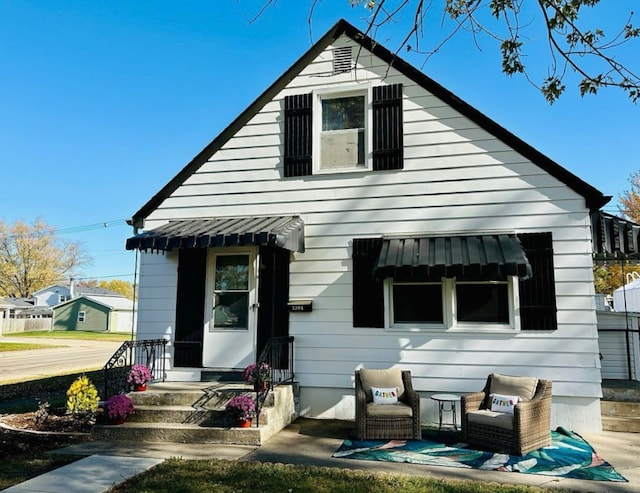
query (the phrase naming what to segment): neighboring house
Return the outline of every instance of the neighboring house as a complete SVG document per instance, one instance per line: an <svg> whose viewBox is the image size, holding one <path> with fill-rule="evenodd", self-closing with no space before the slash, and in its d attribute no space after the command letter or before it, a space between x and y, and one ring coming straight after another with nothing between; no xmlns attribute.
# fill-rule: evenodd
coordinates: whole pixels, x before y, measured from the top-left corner
<svg viewBox="0 0 640 493"><path fill-rule="evenodd" d="M68 301L76 297L84 295L99 296L115 296L122 297L119 293L103 288L86 286L79 284L71 283L73 284L56 284L42 289L32 294L34 305L39 306L47 305L52 306Z"/></svg>
<svg viewBox="0 0 640 493"><path fill-rule="evenodd" d="M47 307L38 307L34 306L32 298L11 298L0 298L0 313L2 314L2 318L50 318L52 314L51 310Z"/></svg>
<svg viewBox="0 0 640 493"><path fill-rule="evenodd" d="M138 234L127 241L127 249L141 249L138 339L168 338L166 365L170 380L197 380L205 368L237 370L254 361L271 336L295 336L294 371L301 390L300 410L310 417L354 419L354 369L398 367L412 371L414 387L423 395L423 420L428 421L438 411L428 396L436 392L463 393L480 390L491 372L553 379L553 423L580 432L600 432L601 379L593 284L591 217L610 199L348 24L341 20L130 219Z"/></svg>
<svg viewBox="0 0 640 493"><path fill-rule="evenodd" d="M121 332L131 332L134 325L135 313L133 301L121 296L95 296L83 295L53 306L53 330L75 330Z"/></svg>

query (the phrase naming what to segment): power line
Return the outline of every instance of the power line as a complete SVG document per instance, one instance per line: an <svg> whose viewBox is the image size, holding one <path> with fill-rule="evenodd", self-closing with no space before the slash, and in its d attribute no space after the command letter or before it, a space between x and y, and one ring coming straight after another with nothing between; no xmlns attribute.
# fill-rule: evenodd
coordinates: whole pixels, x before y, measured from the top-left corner
<svg viewBox="0 0 640 493"><path fill-rule="evenodd" d="M113 227L127 226L126 219L117 219L115 220L105 221L98 223L90 224L59 229L55 228L50 232L35 232L28 234L15 234L7 235L8 238L23 238L59 235L71 234Z"/></svg>

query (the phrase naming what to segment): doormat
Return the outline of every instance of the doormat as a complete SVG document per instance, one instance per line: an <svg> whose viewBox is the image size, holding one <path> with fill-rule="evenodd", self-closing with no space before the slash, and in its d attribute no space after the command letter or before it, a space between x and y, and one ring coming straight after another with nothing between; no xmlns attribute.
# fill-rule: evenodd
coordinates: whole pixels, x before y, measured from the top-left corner
<svg viewBox="0 0 640 493"><path fill-rule="evenodd" d="M607 462L579 435L560 427L552 433L552 444L523 456L519 456L476 450L468 447L466 443L456 442L460 434L449 433L423 432L423 440L387 440L365 441L346 439L332 457L442 466L544 475L585 480L627 482L628 480L621 475Z"/></svg>

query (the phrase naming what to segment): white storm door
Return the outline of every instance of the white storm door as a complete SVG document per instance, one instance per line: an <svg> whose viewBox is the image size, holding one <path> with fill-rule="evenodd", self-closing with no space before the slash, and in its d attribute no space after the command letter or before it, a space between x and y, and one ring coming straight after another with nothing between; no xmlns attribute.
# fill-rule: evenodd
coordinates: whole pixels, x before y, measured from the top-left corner
<svg viewBox="0 0 640 493"><path fill-rule="evenodd" d="M219 250L210 249L207 259L207 294L205 310L205 321L203 347L203 366L208 368L231 369L242 369L255 361L256 333L256 285L255 272L256 254L250 251L227 248Z"/></svg>

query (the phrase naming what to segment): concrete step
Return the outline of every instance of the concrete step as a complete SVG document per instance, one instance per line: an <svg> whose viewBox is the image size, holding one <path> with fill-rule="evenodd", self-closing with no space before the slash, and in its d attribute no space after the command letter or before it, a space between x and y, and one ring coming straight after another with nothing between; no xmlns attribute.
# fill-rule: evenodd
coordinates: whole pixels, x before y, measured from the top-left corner
<svg viewBox="0 0 640 493"><path fill-rule="evenodd" d="M604 431L610 431L634 433L640 433L640 417L629 417L607 416L602 416L602 426Z"/></svg>
<svg viewBox="0 0 640 493"><path fill-rule="evenodd" d="M603 430L607 431L630 432L640 432L640 402L607 401L601 400L601 410Z"/></svg>
<svg viewBox="0 0 640 493"><path fill-rule="evenodd" d="M110 441L168 442L179 443L224 443L242 445L261 445L271 433L268 426L255 427L255 423L249 428L225 427L206 427L193 424L167 423L140 423L127 421L120 425L95 425L91 434L93 440Z"/></svg>
<svg viewBox="0 0 640 493"><path fill-rule="evenodd" d="M160 406L134 405L135 409L135 413L127 418L128 422L151 423L171 423L196 424L206 426L228 426L228 413L223 409L215 409L195 408L192 406ZM260 424L266 424L269 422L269 416L271 408L266 406L261 409L260 418Z"/></svg>

